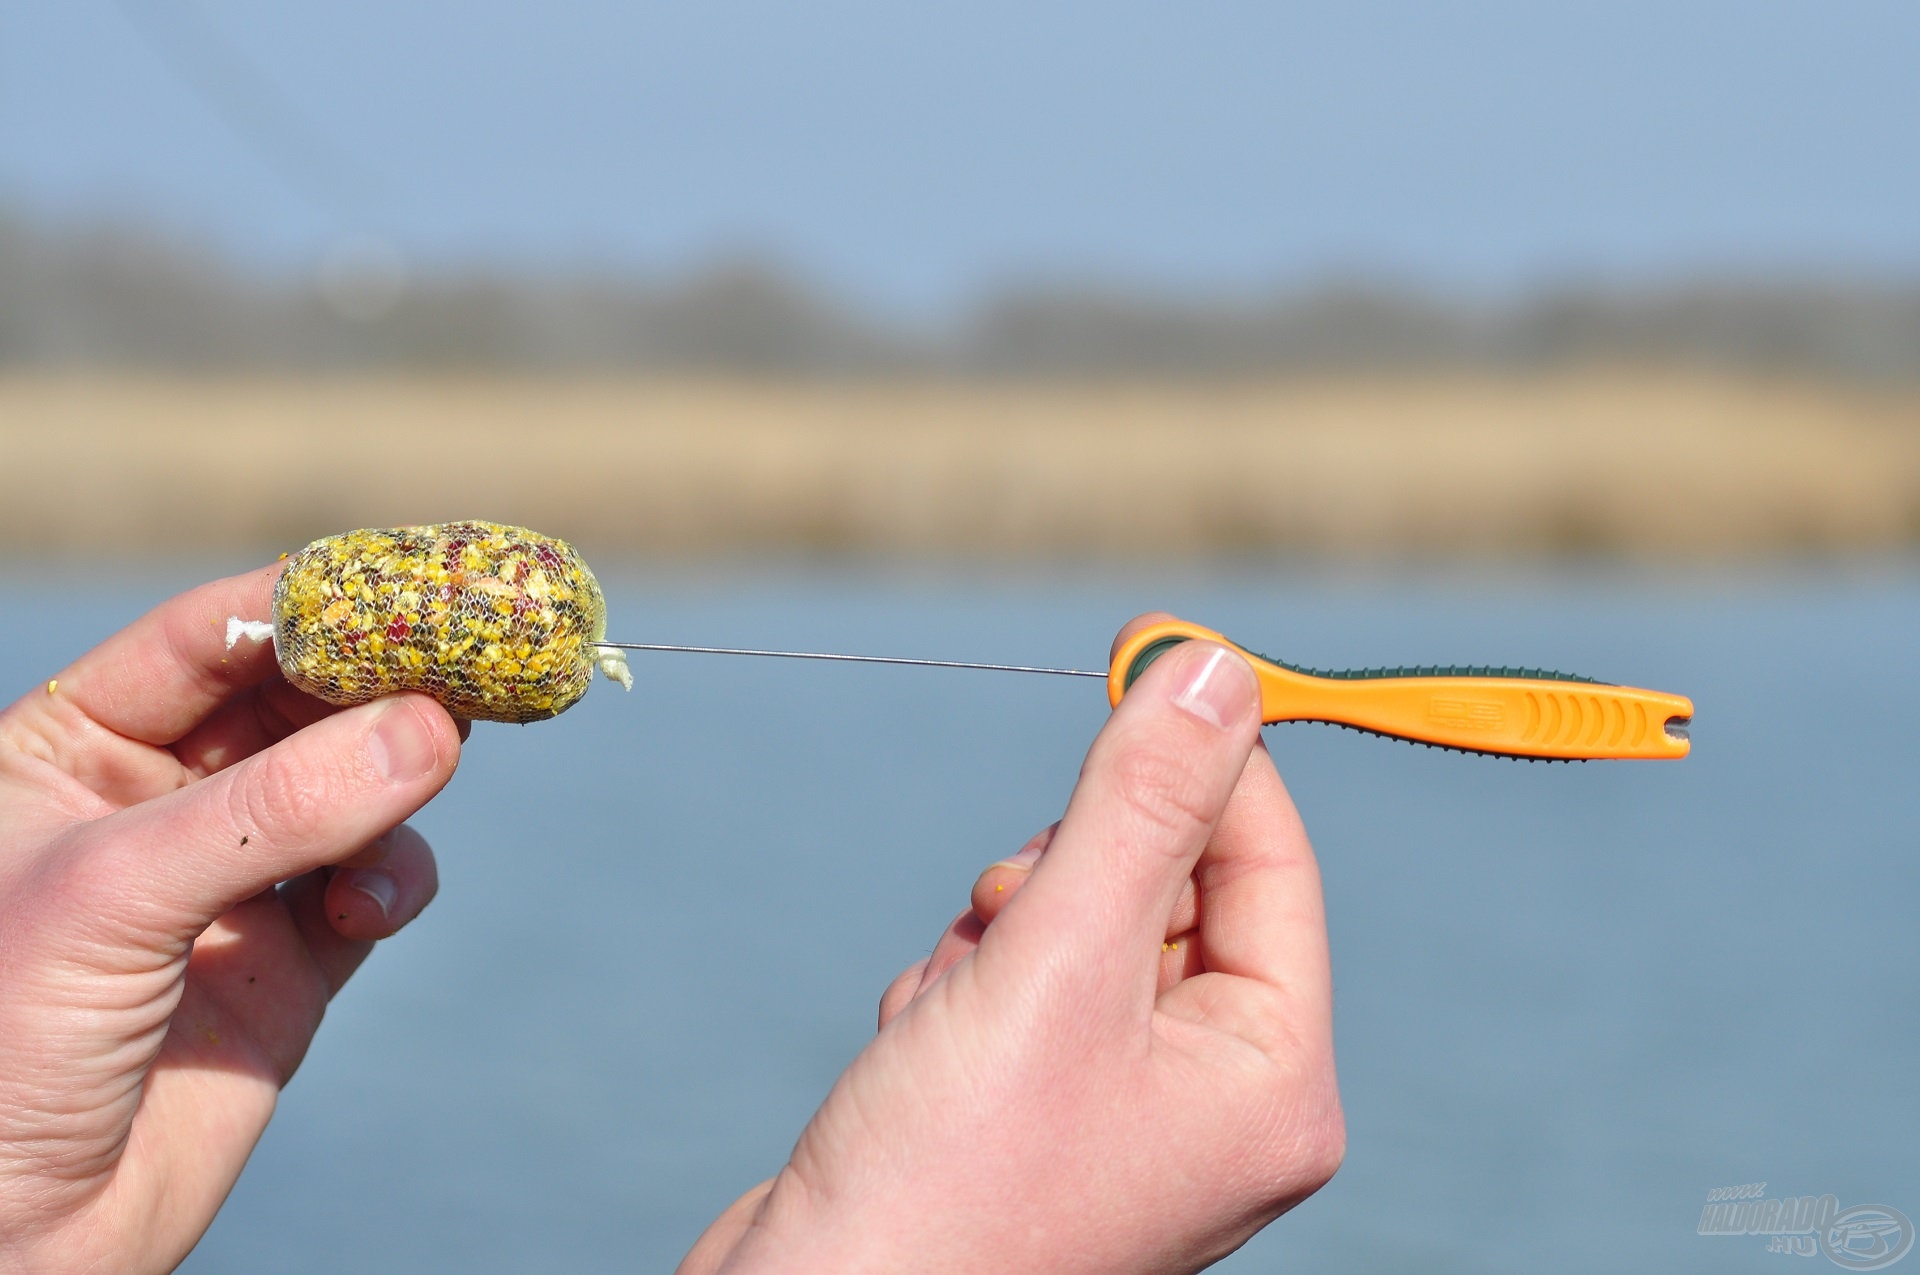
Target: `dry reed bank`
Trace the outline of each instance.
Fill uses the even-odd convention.
[[[1135,384],[694,381],[683,379],[396,378],[392,379],[142,378],[34,374],[0,378],[0,543],[9,552],[115,554],[240,547],[290,547],[347,527],[479,517],[523,523],[577,540],[590,552],[703,553],[789,547],[989,555],[1281,548],[1351,553],[1601,551],[1667,556],[1903,546],[1920,538],[1920,392],[1693,375],[1594,370],[1524,379],[1493,376]]]

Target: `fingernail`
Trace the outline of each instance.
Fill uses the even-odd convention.
[[[1253,687],[1251,670],[1242,659],[1222,647],[1216,647],[1189,675],[1186,683],[1172,698],[1173,705],[1218,729],[1225,729],[1245,714]]]
[[[1031,843],[1011,857],[999,861],[999,866],[1010,866],[1026,868],[1037,862],[1046,846],[1036,843]]]
[[[395,700],[384,708],[368,741],[368,751],[375,769],[392,783],[411,781],[427,774],[436,762],[437,750],[429,728],[412,706],[403,700]]]
[[[349,887],[371,898],[379,908],[383,918],[390,916],[392,906],[397,896],[397,884],[393,877],[380,870],[363,869],[354,871],[349,880]]]

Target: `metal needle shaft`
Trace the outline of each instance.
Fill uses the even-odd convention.
[[[593,645],[628,650],[746,656],[968,669],[1039,674],[1107,678],[1108,672],[1074,669],[836,653],[678,645],[608,642],[602,641]]]

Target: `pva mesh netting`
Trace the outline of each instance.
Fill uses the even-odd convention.
[[[631,686],[621,653],[596,646],[605,637],[605,603],[593,573],[570,544],[523,528],[471,521],[435,525],[354,531],[317,540],[291,557],[275,588],[272,631],[282,672],[292,685],[330,703],[352,705],[403,690],[426,692],[457,717],[524,723],[554,717],[584,696],[597,664],[609,677]]]

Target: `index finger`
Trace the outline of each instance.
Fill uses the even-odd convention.
[[[263,620],[272,618],[272,589],[282,567],[274,565],[206,584],[168,600],[75,661],[57,675],[54,696],[30,696],[22,708],[47,712],[50,700],[123,737],[156,746],[168,746],[184,737],[238,691],[259,683],[278,670],[272,643],[244,641],[227,650],[226,628],[229,617]],[[55,712],[42,734],[57,737],[72,733],[72,722]]]
[[[1317,861],[1298,813],[1262,742],[1255,747],[1194,873],[1200,896],[1200,938],[1206,970],[1257,980],[1282,992],[1296,1014],[1330,1022],[1332,990],[1323,894]]]

